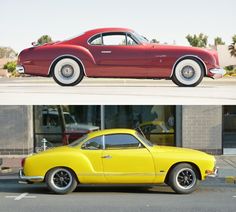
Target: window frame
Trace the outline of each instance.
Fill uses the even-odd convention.
[[[141,45],[140,41],[139,41],[136,39],[135,38],[132,34],[133,33],[127,32],[120,32],[122,31],[118,32],[118,31],[116,32],[109,32],[99,33],[92,36],[88,39],[87,43],[91,46],[134,46]],[[110,35],[124,35],[125,37],[126,44],[124,45],[104,45],[104,41],[103,37],[107,35],[107,36]],[[102,42],[102,44],[100,45],[96,45],[91,43],[96,39],[100,37]],[[128,37],[133,40],[136,44],[137,45],[129,45],[127,44],[128,38]]]
[[[82,150],[92,150],[90,151],[96,150],[94,151],[99,150],[104,150],[105,148],[105,146],[104,135],[99,135],[101,136],[92,137],[94,138],[89,139],[82,144],[81,147]],[[101,137],[102,141],[102,148],[98,149],[92,149],[86,148],[86,144],[92,140],[98,138]]]

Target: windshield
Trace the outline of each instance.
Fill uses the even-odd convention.
[[[140,132],[136,132],[136,136],[146,144],[151,147],[153,146],[153,144],[139,133]]]
[[[146,43],[150,43],[148,39],[143,36],[138,34],[139,33],[133,32],[133,34],[138,41],[143,44]]]
[[[87,139],[88,135],[87,134],[82,137],[76,140],[67,146],[69,146],[74,147],[79,145],[80,144],[86,139]]]

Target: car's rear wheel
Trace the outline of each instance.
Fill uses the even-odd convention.
[[[169,175],[168,183],[175,192],[181,194],[187,194],[191,193],[196,190],[198,183],[198,173],[196,169],[191,165],[186,163],[182,163],[175,166],[171,171]]]
[[[58,194],[66,194],[74,191],[78,184],[76,178],[74,174],[71,170],[64,168],[54,168],[47,173],[46,178],[46,182],[50,190]]]
[[[181,87],[194,87],[201,83],[202,80],[204,76],[204,68],[202,64],[196,59],[188,58],[190,59],[184,59],[182,60],[175,66],[174,71],[172,78],[172,81],[177,85]]]
[[[52,75],[54,79],[59,85],[64,86],[73,86],[78,84],[83,79],[84,75],[83,68],[81,64],[73,59],[69,58],[64,58],[60,60],[54,65],[52,72]]]

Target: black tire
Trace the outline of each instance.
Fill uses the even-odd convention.
[[[62,86],[74,86],[80,83],[82,80],[84,76],[84,72],[83,67],[79,62],[71,58],[63,58],[58,61],[57,61],[55,65],[53,65],[52,72],[53,79],[54,79],[56,83]]]
[[[186,58],[178,62],[174,69],[174,72],[172,77],[172,81],[177,85],[181,87],[195,87],[200,84],[203,79],[204,75],[204,68],[202,64],[196,59],[192,58]]]
[[[187,194],[191,193],[196,190],[197,186],[198,186],[199,176],[198,171],[191,165],[186,163],[182,163],[177,165],[171,170],[171,171],[169,175],[168,182],[168,183],[175,192],[179,194]]]
[[[64,168],[57,167],[57,168],[52,169],[47,173],[46,177],[46,181],[48,188],[52,191],[57,194],[65,194],[73,192],[77,186],[78,183],[74,174],[71,170]]]

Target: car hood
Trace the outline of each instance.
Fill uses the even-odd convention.
[[[184,155],[188,156],[193,157],[195,156],[205,158],[212,157],[214,157],[210,155],[204,152],[203,152],[196,150],[185,148],[172,147],[166,146],[153,146],[153,151],[158,153],[163,152],[167,153],[165,152],[171,153],[169,152],[176,154],[174,155],[179,154],[184,156]]]
[[[202,48],[189,46],[173,45],[167,45],[159,44],[155,44],[149,43],[151,44],[145,44],[147,47],[152,48],[160,48],[170,50],[178,50],[182,51],[180,50],[197,51],[204,51],[210,53],[217,51],[213,49]]]

